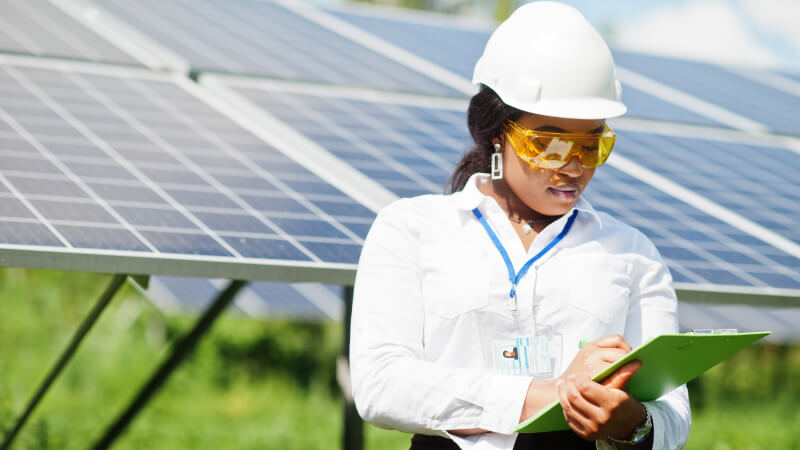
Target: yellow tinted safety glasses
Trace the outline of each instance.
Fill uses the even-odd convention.
[[[506,125],[506,137],[519,157],[535,168],[557,169],[566,165],[572,157],[577,157],[584,168],[595,168],[605,163],[614,145],[616,134],[604,123],[602,132],[576,133],[548,132],[527,129],[512,121],[508,121]]]

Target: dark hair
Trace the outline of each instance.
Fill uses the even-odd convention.
[[[502,136],[506,121],[519,119],[523,112],[504,103],[493,90],[482,84],[480,91],[471,98],[467,114],[467,125],[474,142],[474,146],[462,159],[456,167],[448,182],[449,192],[461,191],[471,175],[480,172],[490,172],[491,155],[494,151],[492,139]]]

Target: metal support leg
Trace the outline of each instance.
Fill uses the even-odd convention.
[[[189,333],[174,344],[170,354],[145,385],[141,389],[129,406],[107,430],[104,436],[95,443],[93,449],[106,449],[119,437],[134,418],[183,360],[194,348],[199,340],[208,330],[216,319],[232,301],[240,289],[246,285],[246,281],[235,280],[230,282],[226,289],[220,293]]]
[[[115,275],[102,295],[80,325],[68,345],[35,393],[25,410],[0,446],[2,450],[8,449],[38,404],[42,399],[52,384],[76,352],[83,339],[88,333],[112,298],[119,290],[126,280],[127,275]]]
[[[352,393],[349,378],[349,369],[348,365],[349,357],[349,353],[350,331],[353,299],[353,286],[345,286],[344,293],[345,308],[344,325],[344,340],[342,354],[339,366],[339,374],[340,384],[343,390],[344,406],[344,421],[343,448],[346,450],[362,450],[364,446],[363,441],[364,429],[363,422],[357,411],[352,397]]]

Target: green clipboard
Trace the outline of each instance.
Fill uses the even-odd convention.
[[[603,380],[627,363],[636,360],[642,361],[643,365],[633,376],[626,385],[628,391],[639,401],[653,400],[697,377],[712,367],[758,340],[770,334],[770,332],[754,332],[750,333],[718,334],[668,334],[657,336],[620,359],[591,379],[598,381]],[[520,424],[516,431],[523,433],[535,433],[570,429],[564,418],[561,404],[557,401],[543,409],[540,413]]]

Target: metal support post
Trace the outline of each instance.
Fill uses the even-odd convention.
[[[129,406],[107,430],[103,436],[94,444],[93,449],[106,449],[124,432],[126,428],[135,417],[184,359],[191,352],[202,337],[208,330],[217,318],[233,300],[240,289],[246,285],[247,281],[233,280],[217,297],[208,308],[189,333],[175,343],[169,356],[163,361],[161,365],[141,389]]]
[[[25,410],[0,446],[1,450],[8,449],[50,387],[76,352],[83,339],[88,333],[110,301],[125,282],[127,275],[120,274],[114,275],[110,283],[90,312],[84,319],[73,336],[70,342],[35,393]]]
[[[342,349],[342,355],[339,361],[339,375],[340,385],[343,391],[344,407],[344,421],[343,448],[346,450],[362,450],[364,446],[363,440],[364,430],[364,424],[357,411],[353,400],[349,374],[349,352],[350,332],[353,297],[353,286],[345,286],[344,291],[345,312],[344,319],[344,341]]]

